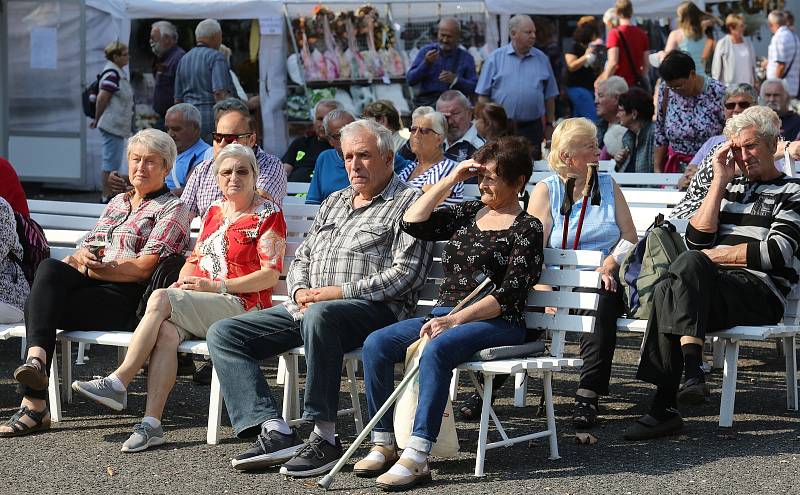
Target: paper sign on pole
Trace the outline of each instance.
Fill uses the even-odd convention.
[[[282,16],[271,16],[259,19],[260,33],[263,35],[280,35],[282,31],[284,19]]]

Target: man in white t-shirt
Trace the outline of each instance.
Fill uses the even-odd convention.
[[[766,75],[768,79],[785,79],[791,96],[797,97],[800,84],[800,40],[794,32],[789,28],[787,14],[783,11],[776,10],[771,12],[768,17],[769,28],[773,35],[768,50],[767,70]]]

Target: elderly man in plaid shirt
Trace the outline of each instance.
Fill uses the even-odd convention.
[[[341,445],[334,434],[344,353],[360,347],[371,332],[411,315],[431,264],[433,244],[415,239],[400,230],[399,223],[405,211],[422,193],[405,184],[393,172],[393,153],[391,132],[379,124],[366,120],[358,120],[341,129],[342,148],[350,186],[331,195],[323,202],[307,237],[298,249],[287,276],[290,299],[283,304],[217,322],[209,328],[207,340],[234,430],[239,437],[259,436],[253,447],[232,459],[232,465],[239,470],[261,469],[288,461],[280,472],[296,476],[312,476],[325,471],[341,456]],[[307,369],[304,403],[304,419],[315,423],[314,431],[305,445],[283,419],[259,366],[259,361],[285,352],[300,345],[305,345]]]

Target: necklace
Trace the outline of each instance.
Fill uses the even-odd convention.
[[[255,200],[255,192],[248,206],[239,212],[235,211],[231,212],[230,202],[226,202],[224,206],[224,215],[226,220],[231,224],[235,223],[237,221],[242,217],[249,214]],[[230,217],[233,213],[234,217]]]

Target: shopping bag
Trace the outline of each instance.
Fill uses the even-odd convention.
[[[419,395],[419,372],[416,377],[406,388],[395,404],[394,419],[394,426],[396,441],[399,448],[404,449],[412,433],[414,419],[417,407]],[[444,410],[440,432],[430,454],[439,457],[455,456],[458,452],[459,447],[451,400],[449,396]],[[429,336],[425,336],[411,345],[407,350],[405,364],[406,373],[417,365],[425,347],[429,340]]]

